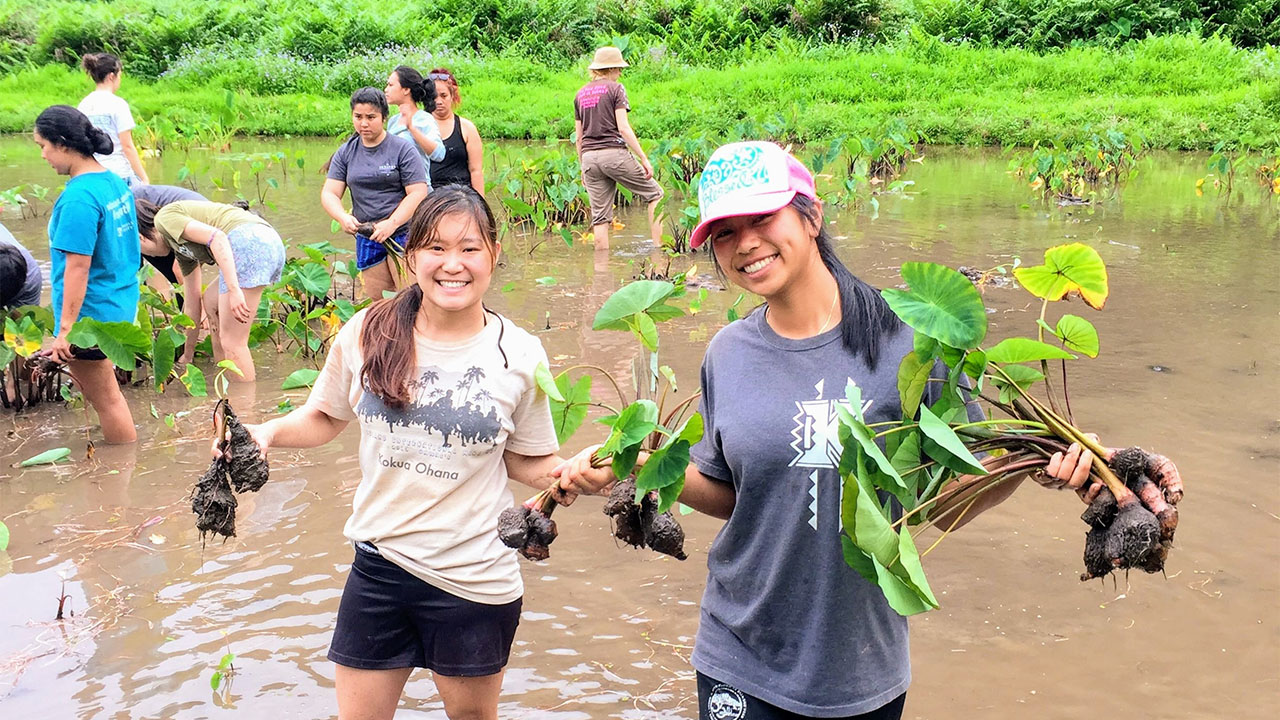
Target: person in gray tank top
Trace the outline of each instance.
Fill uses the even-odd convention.
[[[841,478],[836,466],[842,450],[832,421],[850,382],[860,387],[867,423],[901,420],[896,374],[900,359],[913,349],[913,335],[874,289],[854,276],[839,260],[825,226],[812,175],[798,160],[773,143],[751,142],[722,146],[709,159],[699,186],[701,221],[690,238],[693,248],[709,241],[714,264],[731,283],[766,300],[746,317],[720,329],[709,345],[702,365],[700,406],[706,432],[693,450],[680,502],[726,521],[707,553],[709,572],[693,654],[702,720],[790,720],[812,718],[900,719],[911,677],[906,619],[892,609],[879,589],[844,562],[841,541]],[[936,510],[944,525],[960,515],[957,526],[1004,500],[1021,481],[1016,479],[972,503],[943,501]],[[1036,480],[1058,488],[1092,457],[1075,449],[1053,463],[1054,480],[1037,473]],[[583,492],[603,492],[586,478],[587,460],[557,468],[557,475]],[[976,403],[968,405],[971,419],[983,417]]]

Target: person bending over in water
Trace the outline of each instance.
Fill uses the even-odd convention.
[[[243,375],[230,374],[232,380],[250,382],[256,378],[256,370],[248,346],[248,337],[265,287],[280,280],[286,253],[280,235],[261,217],[235,206],[205,201],[180,201],[161,207],[140,198],[136,202],[142,253],[153,256],[175,254],[183,276],[184,313],[197,322],[197,327],[189,329],[181,362],[188,363],[193,357],[200,325],[206,325],[211,332],[215,361],[230,359]],[[202,295],[202,265],[216,265],[220,271],[217,283],[211,282]]]

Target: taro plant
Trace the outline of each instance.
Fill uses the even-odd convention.
[[[591,458],[597,466],[609,464],[620,481],[605,511],[615,518],[615,537],[634,546],[646,546],[684,560],[682,532],[670,512],[683,487],[690,448],[701,439],[703,426],[699,413],[689,411],[698,397],[696,393],[678,401],[674,397],[679,390],[673,370],[660,362],[658,324],[686,314],[670,302],[685,295],[684,281],[692,269],[670,281],[638,280],[625,286],[606,299],[593,320],[593,330],[629,331],[638,341],[641,352],[634,361],[630,395],[609,371],[594,365],[572,365],[553,377],[545,365],[538,368],[535,376],[540,388],[548,395],[558,440],[563,443],[581,427],[593,407],[608,413],[596,420],[609,428],[609,435]],[[598,401],[592,397],[593,374],[606,380],[618,402]],[[543,495],[531,499],[528,509],[549,515],[555,504]],[[525,555],[544,558],[545,542]],[[543,541],[547,538],[532,533],[518,537],[526,545],[530,534]],[[533,514],[521,511],[521,519]],[[648,456],[641,463],[641,452]]]
[[[1098,332],[1087,319],[1063,313],[1052,326],[1046,313],[1050,303],[1077,296],[1093,309],[1101,309],[1108,295],[1108,276],[1102,260],[1092,248],[1078,243],[1049,248],[1043,265],[1018,268],[1013,272],[1022,286],[1042,301],[1034,337],[1012,337],[984,348],[988,317],[980,294],[966,277],[942,265],[916,262],[904,264],[900,272],[910,289],[887,289],[881,293],[899,318],[915,331],[915,348],[901,360],[897,377],[902,406],[900,421],[867,423],[858,387],[851,384],[846,391],[848,406],[838,409],[842,447],[839,469],[842,480],[842,540],[848,564],[881,588],[890,605],[904,616],[939,607],[924,574],[916,544],[920,529],[942,525],[942,540],[982,494],[1029,471],[1045,467],[1051,455],[1077,442],[1095,454],[1091,477],[1105,486],[1111,505],[1098,511],[1086,547],[1086,579],[1130,567],[1160,571],[1173,538],[1181,487],[1166,460],[1134,450],[1124,452],[1137,459],[1131,468],[1121,469],[1117,458],[1108,463],[1109,452],[1074,422],[1067,390],[1066,364],[1080,355],[1095,357],[1099,351]],[[998,416],[971,422],[967,409],[976,396],[989,403]],[[1061,382],[1052,382],[1050,363],[1061,363]],[[985,464],[977,458],[982,452],[993,456]]]
[[[1081,141],[1062,140],[1042,145],[1038,142],[1025,152],[1013,152],[1009,164],[1009,171],[1027,181],[1031,190],[1045,199],[1079,201],[1100,187],[1110,187],[1114,192],[1137,173],[1137,163],[1146,150],[1141,138],[1131,138],[1115,128],[1102,131],[1094,131]]]

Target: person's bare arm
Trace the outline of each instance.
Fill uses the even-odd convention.
[[[653,174],[653,169],[646,155],[629,123],[627,110],[623,108],[616,108],[615,113],[615,118],[620,132],[628,148],[635,156],[644,171],[646,177],[651,178]]]
[[[346,191],[346,185],[343,181],[330,178],[327,178],[322,188],[320,197],[322,207],[331,218],[337,221],[345,233],[354,235],[359,224],[358,220],[350,213],[346,209],[342,201],[342,197]]]
[[[305,405],[288,414],[257,425],[246,425],[247,430],[260,448],[260,456],[265,459],[270,448],[314,448],[330,442],[348,425],[348,421],[339,420],[310,405]],[[211,451],[215,458],[221,454],[217,438],[214,438]]]
[[[119,132],[118,136],[122,152],[129,163],[138,179],[144,184],[149,184],[149,178],[142,163],[138,152],[132,138],[132,130]]]
[[[409,184],[405,186],[406,196],[388,218],[374,224],[374,232],[369,239],[379,242],[391,237],[397,229],[409,221],[419,205],[429,192],[429,188],[426,182]]]
[[[184,240],[208,246],[215,261],[221,272],[221,279],[226,285],[230,308],[234,317],[242,323],[249,323],[257,309],[248,307],[236,275],[236,267],[228,236],[219,229],[199,221],[191,220],[185,226],[181,236]]]
[[[438,149],[442,147],[442,142],[437,131],[434,136],[425,133],[414,124],[411,117],[406,123],[406,127],[415,143],[430,159],[438,162],[443,159],[443,154],[438,153]]]
[[[510,478],[540,491],[551,487],[554,499],[561,505],[571,505],[576,496],[576,492],[565,489],[553,472],[566,461],[557,454],[535,456],[527,456],[508,450],[503,455],[507,471]]]
[[[458,117],[457,121],[461,123],[464,141],[467,151],[471,186],[479,194],[483,196],[485,192],[485,185],[483,159],[483,144],[473,123]]]
[[[80,313],[86,291],[92,256],[62,251],[56,249],[52,252],[65,252],[65,265],[63,279],[62,306],[60,321],[60,331],[50,347],[49,355],[54,361],[65,362],[72,358],[70,344],[67,338]]]
[[[731,483],[719,481],[703,475],[692,462],[686,468],[684,488],[679,498],[680,502],[710,516],[725,520],[729,518],[736,503],[736,491]]]
[[[202,290],[202,273],[198,264],[195,269],[183,277],[183,312],[194,321],[194,326],[187,329],[183,353],[181,362],[185,364],[192,361],[203,323]]]
[[[582,150],[582,143],[583,125],[581,119],[575,119],[575,147],[577,155],[581,158]]]

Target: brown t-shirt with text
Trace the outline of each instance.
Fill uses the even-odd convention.
[[[626,144],[619,130],[615,112],[619,108],[629,111],[630,107],[625,88],[619,82],[601,80],[589,82],[579,90],[575,98],[575,120],[582,122],[581,152],[603,149],[625,148]]]

